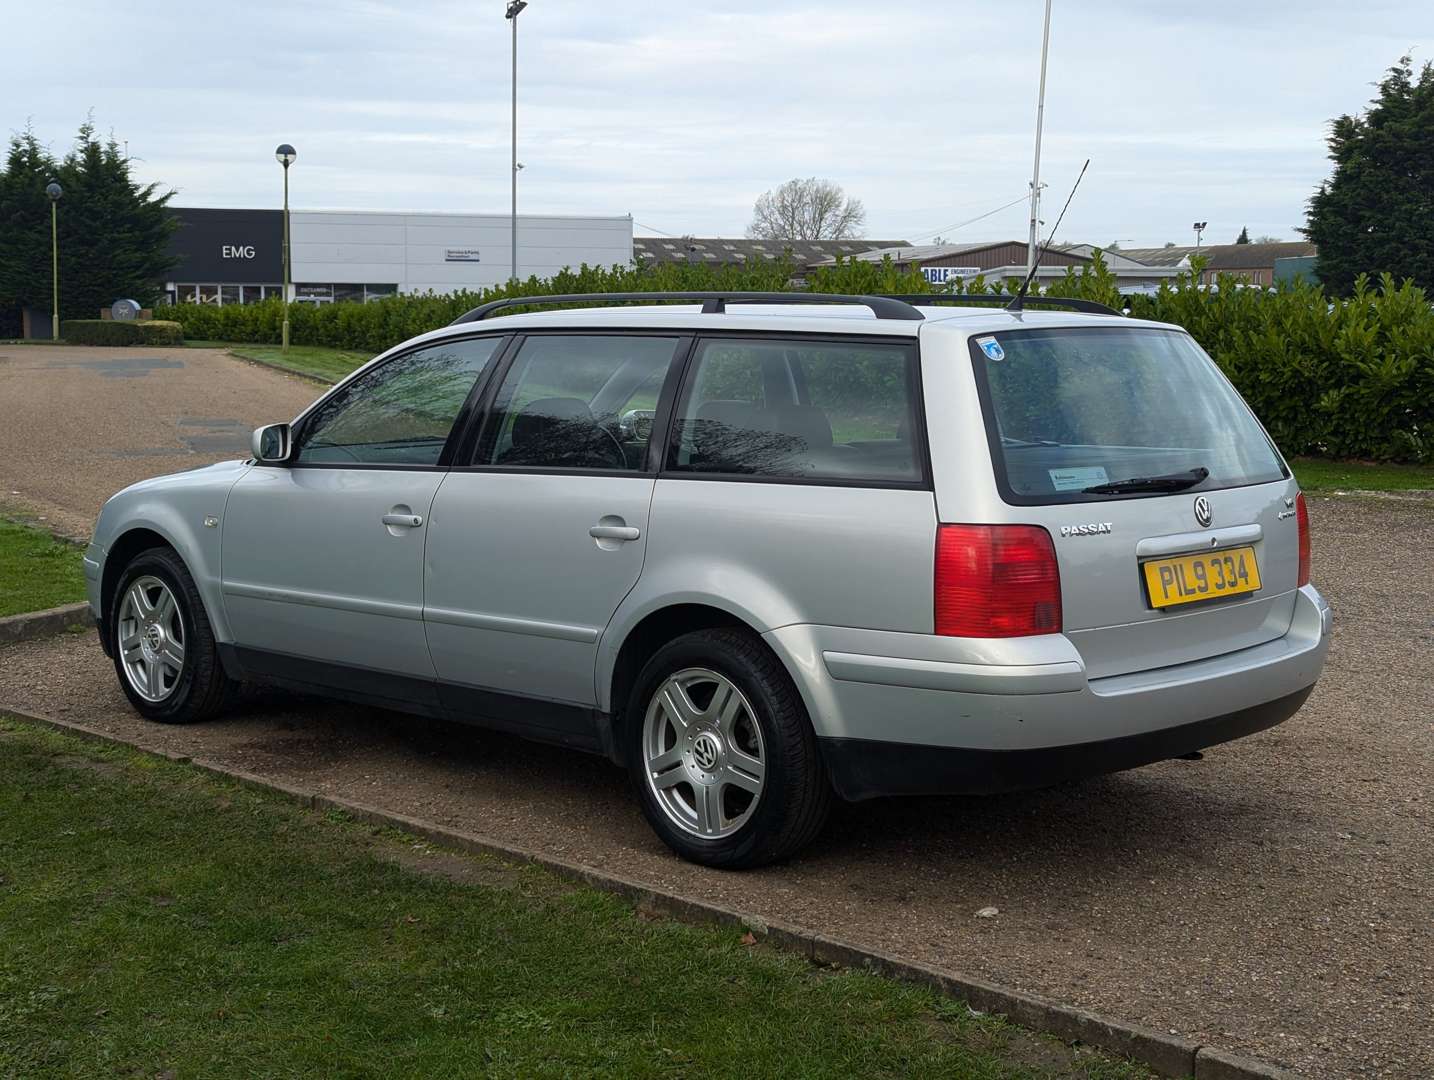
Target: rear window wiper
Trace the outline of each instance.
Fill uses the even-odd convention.
[[[1083,493],[1098,494],[1116,494],[1142,492],[1176,492],[1188,489],[1200,483],[1210,475],[1208,468],[1200,466],[1181,472],[1145,477],[1136,477],[1092,486],[1082,489]]]
[[[1010,436],[1002,435],[1001,440],[1003,447],[1017,448],[1034,447],[1060,447],[1066,444],[1046,439],[1023,439]]]

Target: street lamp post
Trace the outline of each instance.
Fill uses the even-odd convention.
[[[288,169],[296,159],[296,151],[292,145],[286,143],[278,146],[275,152],[276,159],[282,165],[284,177],[283,194],[283,241],[282,250],[283,272],[283,316],[281,338],[281,351],[286,355],[289,347],[290,329],[289,313],[291,277],[289,199],[288,186]]]
[[[1207,227],[1208,222],[1195,222],[1192,226],[1195,233],[1196,241],[1196,248],[1198,253],[1201,246],[1202,235]]]
[[[518,15],[527,7],[527,0],[509,0],[505,12],[505,18],[512,23],[512,99],[511,110],[512,122],[511,191],[511,243],[510,284],[515,286],[518,280],[517,231],[517,197],[518,173],[521,167],[517,159],[517,69]]]
[[[58,277],[57,205],[63,194],[62,186],[54,180],[47,184],[45,191],[51,201],[52,209],[52,340],[58,340],[60,336]]]

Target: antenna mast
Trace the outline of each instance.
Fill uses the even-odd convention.
[[[1031,182],[1028,251],[1027,269],[1029,273],[1035,266],[1039,241],[1040,169],[1048,51],[1049,47],[1052,0],[1046,0],[1040,74],[1033,174]]]

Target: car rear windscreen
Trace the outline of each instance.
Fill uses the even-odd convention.
[[[1287,476],[1280,459],[1258,422],[1212,361],[1186,333],[1146,328],[1116,327],[1071,327],[1007,331],[972,337],[971,352],[985,411],[998,482],[1006,500],[1020,505],[1077,502],[1216,489],[1277,481]]]

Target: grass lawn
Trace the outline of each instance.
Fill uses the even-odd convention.
[[[372,354],[326,347],[291,345],[286,358],[280,347],[248,344],[224,345],[212,342],[213,347],[227,348],[236,356],[258,361],[334,383],[373,358]]]
[[[609,895],[565,883],[538,869],[435,850],[399,834],[301,808],[184,766],[81,741],[0,715],[0,1076],[290,1077],[679,1076],[1137,1078],[1144,1069],[1021,1031],[926,992],[857,972],[820,969],[797,956],[743,944],[740,931],[647,920]]]
[[[1434,490],[1434,465],[1404,465],[1339,461],[1311,458],[1294,458],[1291,465],[1302,488],[1309,491],[1332,490],[1377,490],[1382,491],[1420,489]]]
[[[81,601],[86,598],[81,552],[75,546],[58,541],[42,530],[0,519],[0,617],[44,609]]]

